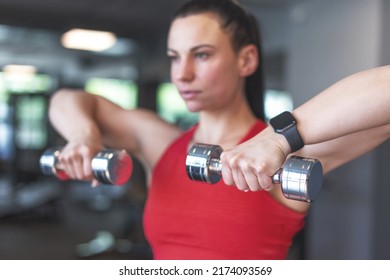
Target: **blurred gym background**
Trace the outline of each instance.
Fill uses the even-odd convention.
[[[132,179],[123,187],[103,185],[93,189],[87,182],[62,181],[42,176],[39,167],[39,157],[46,148],[64,144],[63,140],[53,129],[47,120],[47,106],[53,92],[60,87],[84,88],[94,94],[102,95],[127,108],[143,107],[157,111],[162,117],[184,128],[194,123],[198,116],[186,112],[183,104],[169,80],[169,65],[165,55],[165,42],[171,14],[184,0],[77,0],[0,0],[0,259],[151,259],[151,252],[142,232],[142,211],[147,192],[143,170],[137,161]],[[336,81],[357,71],[390,63],[390,0],[241,0],[242,5],[256,15],[261,26],[267,92],[265,102],[267,118],[298,106]],[[389,172],[390,145],[386,143],[377,149],[327,175],[322,193],[309,212],[305,229],[296,237],[289,259],[390,259],[390,223],[387,218],[390,203]],[[80,29],[106,32],[107,44],[89,39],[90,45],[69,46],[65,40],[69,33]]]

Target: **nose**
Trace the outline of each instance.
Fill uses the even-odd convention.
[[[194,66],[192,60],[188,58],[184,58],[172,65],[172,75],[175,80],[182,81],[190,81],[194,79]]]

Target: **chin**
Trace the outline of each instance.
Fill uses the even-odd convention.
[[[194,113],[198,113],[202,110],[199,109],[187,108],[189,112]]]
[[[187,110],[192,113],[197,113],[201,111],[202,109],[202,108],[193,104],[190,104],[186,103]]]

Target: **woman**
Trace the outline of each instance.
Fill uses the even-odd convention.
[[[262,84],[258,33],[252,17],[233,1],[221,0],[194,0],[183,5],[175,15],[170,27],[167,53],[171,60],[171,78],[190,111],[199,113],[199,123],[185,133],[175,126],[163,121],[153,112],[142,110],[124,110],[102,98],[79,91],[62,90],[53,96],[50,109],[50,120],[68,142],[61,153],[60,160],[68,174],[75,179],[92,179],[90,163],[94,154],[105,146],[126,150],[143,162],[149,178],[150,186],[144,216],[145,234],[152,248],[155,259],[285,259],[293,237],[303,227],[306,207],[306,203],[286,200],[280,191],[262,192],[243,192],[236,188],[226,186],[222,181],[213,186],[203,183],[192,181],[186,175],[185,160],[188,149],[195,143],[219,144],[223,149],[228,149],[251,138],[267,126],[260,119],[262,112]]]

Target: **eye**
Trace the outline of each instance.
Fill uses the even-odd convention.
[[[203,60],[208,58],[209,56],[209,54],[205,52],[197,52],[195,55],[196,58],[201,59]]]
[[[180,58],[176,55],[169,54],[167,55],[169,60],[172,62],[174,62],[178,60]]]

